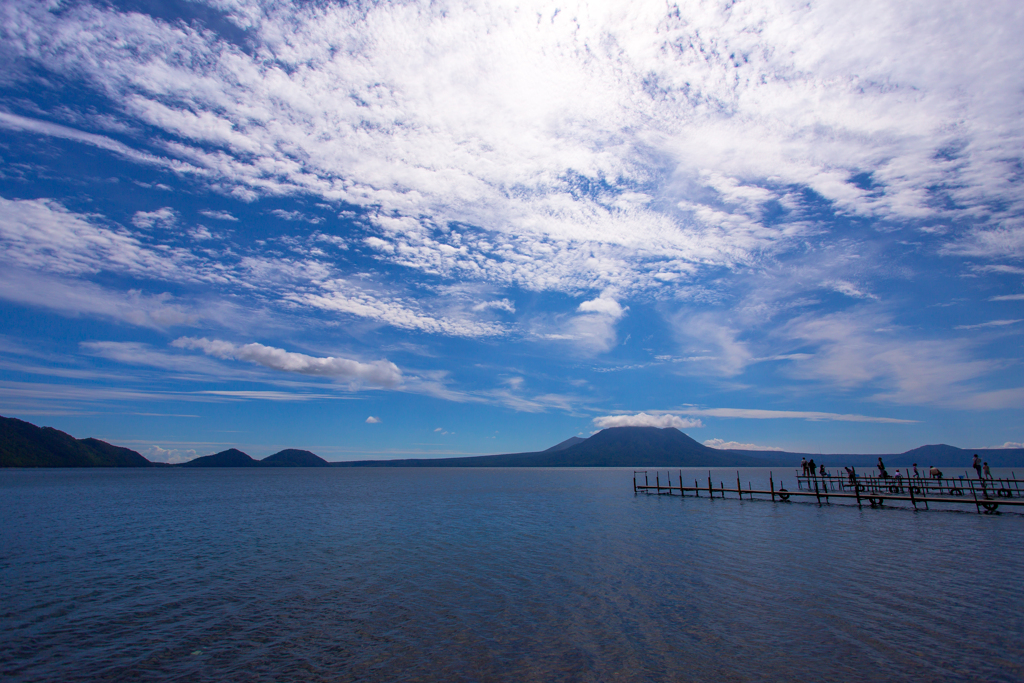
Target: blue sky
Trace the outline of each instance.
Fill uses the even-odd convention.
[[[179,461],[235,445],[259,458],[285,447],[307,448],[331,460],[532,451],[609,425],[677,426],[707,445],[826,452],[899,452],[928,442],[987,448],[1024,442],[1024,70],[1024,15],[1018,3],[914,2],[349,3],[216,0],[5,1],[0,14],[0,413],[134,448],[154,460]]]

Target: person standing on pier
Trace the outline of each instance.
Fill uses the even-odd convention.
[[[935,479],[942,479],[942,472],[936,467],[933,464],[929,469],[929,476]]]
[[[815,473],[816,466],[813,458],[808,461],[808,475],[812,477]]]
[[[885,466],[881,457],[878,457],[877,467],[879,471],[879,477],[883,479],[888,479],[889,476],[886,470]]]
[[[808,472],[808,465],[807,460],[804,456],[801,460],[801,464],[802,472],[804,476],[807,476]]]
[[[976,471],[978,478],[982,480],[982,462],[979,456],[975,453],[973,457],[972,466]]]
[[[914,479],[920,478],[916,463],[914,463],[913,466],[913,475],[912,475]]]
[[[984,477],[991,480],[993,478],[990,471],[990,468],[987,462],[984,462],[983,467],[983,471]]]
[[[819,473],[822,477],[826,476],[826,471],[824,465],[825,464],[821,464],[819,469]]]

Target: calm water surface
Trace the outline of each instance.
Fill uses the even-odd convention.
[[[1024,681],[1024,515],[882,509],[632,495],[632,470],[369,469],[161,470],[0,470],[0,675],[4,680],[489,681],[893,681]],[[765,471],[744,471],[756,487]]]

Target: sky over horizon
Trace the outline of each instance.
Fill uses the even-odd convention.
[[[675,426],[708,446],[834,453],[894,453],[932,442],[977,449],[1024,443],[1024,41],[1024,7],[1015,2],[588,2],[301,2],[242,0],[4,1],[0,15],[0,413],[133,448],[153,460],[177,462],[236,446],[258,458],[291,446],[332,460],[534,451],[608,426]]]

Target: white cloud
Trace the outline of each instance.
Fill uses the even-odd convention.
[[[865,422],[870,423],[897,424],[914,424],[915,420],[847,414],[813,411],[788,411],[753,409],[716,408],[691,408],[678,411],[684,414],[716,417],[746,419],[799,419],[815,421]]]
[[[1019,301],[1024,300],[1024,294],[1015,294],[1013,295],[1004,295],[991,297],[988,301]]]
[[[805,315],[794,319],[777,331],[778,336],[815,349],[809,358],[792,360],[786,367],[786,372],[797,378],[831,384],[840,389],[866,388],[875,392],[873,399],[908,404],[934,404],[967,407],[980,390],[979,381],[999,367],[996,360],[974,360],[969,340],[915,339],[892,323],[891,316],[873,307],[817,316]]]
[[[218,397],[232,401],[241,401],[254,400],[280,402],[297,402],[331,400],[340,400],[345,397],[330,394],[289,391],[243,390],[205,390],[192,393],[196,396],[203,396]]]
[[[187,164],[141,152],[108,137],[85,132],[49,122],[0,111],[0,127],[14,130],[70,140],[107,150],[134,162],[171,168],[185,172],[201,172],[201,170]],[[163,185],[158,185],[163,189],[170,189]]]
[[[570,341],[582,352],[592,354],[605,352],[617,345],[617,324],[629,308],[622,307],[610,292],[605,291],[598,298],[582,302],[577,309],[580,314],[559,320],[536,334],[540,338],[559,341]]]
[[[1004,264],[987,264],[985,265],[976,265],[971,267],[971,270],[979,272],[1018,275],[1024,274],[1024,268],[1016,266],[1012,266]]]
[[[593,423],[601,429],[616,427],[650,427],[683,429],[704,427],[700,419],[684,418],[671,414],[659,414],[653,415],[641,412],[634,415],[611,415],[594,418]]]
[[[663,2],[581,3],[570,11],[555,11],[543,3],[467,2],[440,3],[319,4],[280,2],[272,11],[231,5],[233,19],[246,27],[249,49],[244,51],[210,32],[104,6],[76,5],[54,14],[32,3],[8,8],[8,53],[56,72],[84,77],[132,122],[158,131],[153,145],[175,159],[158,162],[248,198],[299,191],[380,211],[376,223],[396,250],[382,257],[435,273],[438,269],[536,288],[581,292],[593,287],[656,288],[667,277],[699,267],[752,264],[763,256],[799,248],[809,227],[799,210],[804,200],[791,187],[812,189],[840,214],[895,220],[959,221],[967,227],[947,250],[986,257],[1022,254],[1024,230],[1006,219],[1019,214],[1022,200],[1011,169],[1024,136],[1019,111],[1020,18],[1012,3],[987,5],[983,13],[964,3],[868,2],[855,11],[839,2],[694,4],[667,9]],[[8,128],[64,137],[141,159],[143,155],[105,137],[5,114],[0,120]],[[486,230],[462,247],[431,238],[427,226],[476,225]],[[770,223],[762,215],[771,201],[792,214]]]
[[[228,211],[220,210],[202,210],[198,213],[212,219],[237,222],[239,220]]]
[[[684,351],[692,352],[680,359],[690,361],[686,369],[697,373],[704,372],[726,376],[734,376],[740,374],[751,363],[755,361],[755,355],[749,348],[748,343],[740,338],[742,333],[738,327],[724,315],[710,312],[697,313],[689,309],[684,309],[669,319],[677,339],[683,344]]]
[[[955,329],[962,330],[967,330],[994,327],[1002,327],[1022,322],[1022,319],[1003,319],[1001,320],[993,320],[982,323],[970,325],[959,325],[955,327]]]
[[[228,310],[202,310],[177,301],[167,293],[152,295],[137,290],[113,291],[88,282],[74,281],[11,268],[0,268],[0,298],[20,304],[44,308],[66,315],[74,316],[83,315],[108,319],[140,327],[159,329],[181,326],[195,326],[208,317],[225,319]]]
[[[702,443],[709,447],[722,450],[740,450],[763,451],[782,451],[782,448],[776,447],[761,446],[750,443],[742,443],[734,441],[728,441],[718,438],[706,440]]]
[[[857,286],[849,282],[841,280],[835,280],[825,284],[830,288],[848,297],[860,299],[878,299],[878,297],[868,292],[866,292]]]
[[[157,445],[153,445],[139,452],[150,461],[177,464],[189,461],[197,457],[197,451],[194,449],[165,449]]]
[[[151,212],[137,211],[132,218],[132,223],[137,227],[141,229],[148,229],[155,226],[166,229],[174,227],[178,217],[176,212],[171,207],[164,207]]]
[[[201,225],[193,228],[188,231],[188,235],[194,240],[199,241],[204,241],[214,239],[215,236],[211,233],[209,229]]]
[[[1024,443],[1020,442],[1013,442],[1007,441],[1000,445],[988,447],[988,449],[1024,449]]]
[[[495,322],[471,320],[443,315],[434,315],[421,310],[418,303],[389,296],[379,296],[347,281],[336,279],[318,283],[319,292],[299,292],[286,294],[287,298],[297,303],[326,311],[341,313],[383,322],[398,328],[451,336],[472,337],[504,336],[507,332],[506,327]]]
[[[286,221],[301,221],[319,225],[322,219],[318,217],[312,217],[307,215],[300,211],[296,210],[289,211],[287,210],[276,209],[271,211],[271,214]]]
[[[513,315],[516,312],[515,303],[508,299],[501,299],[499,300],[480,302],[472,307],[473,311],[479,312],[490,309],[498,310],[502,310]]]
[[[254,343],[239,345],[224,341],[199,338],[182,337],[171,343],[178,348],[200,350],[207,354],[218,358],[244,360],[276,370],[307,375],[322,376],[365,381],[372,384],[391,387],[400,384],[403,378],[401,371],[395,364],[383,359],[367,363],[344,358],[326,357],[315,357]]]
[[[107,271],[128,273],[140,277],[166,280],[203,279],[203,272],[196,272],[194,259],[189,253],[179,249],[154,250],[145,245],[135,236],[125,231],[104,227],[93,222],[96,217],[72,213],[53,200],[10,200],[0,197],[0,243],[4,250],[4,259],[7,264],[65,275],[79,275]]]
[[[368,424],[378,424],[382,422],[380,418],[372,416],[370,416],[366,418],[365,423]]]
[[[624,315],[628,307],[624,308],[609,293],[605,292],[599,298],[583,302],[579,305],[578,310],[585,313],[593,313],[609,317],[613,320],[618,320]]]

